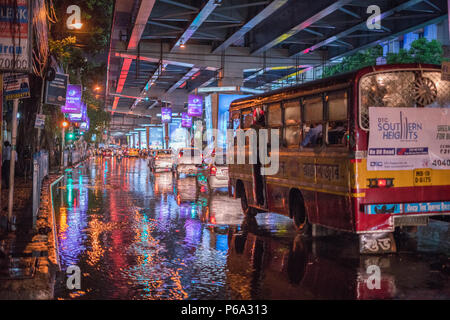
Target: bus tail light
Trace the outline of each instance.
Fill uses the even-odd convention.
[[[216,176],[217,170],[218,169],[214,166],[213,165],[210,169],[210,176]]]
[[[387,188],[392,187],[394,186],[393,182],[394,178],[370,178],[372,179],[368,179],[369,184],[368,187],[371,188]]]

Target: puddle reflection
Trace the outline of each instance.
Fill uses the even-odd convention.
[[[63,271],[57,285],[56,298],[75,299],[382,299],[437,296],[441,298],[450,297],[447,274],[431,272],[434,263],[446,261],[447,257],[425,253],[378,256],[359,256],[355,242],[340,238],[305,239],[296,235],[290,219],[274,214],[259,214],[256,219],[244,219],[238,199],[229,198],[226,193],[209,194],[202,191],[194,176],[177,179],[169,172],[151,174],[144,160],[125,158],[119,163],[113,159],[95,158],[81,167],[68,172],[55,193],[55,207],[61,262]],[[64,270],[74,264],[80,267],[82,274],[82,290],[75,292],[66,289]],[[379,288],[374,289],[367,285],[372,274],[367,272],[369,265],[380,269]]]

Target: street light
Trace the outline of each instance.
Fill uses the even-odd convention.
[[[68,29],[73,30],[73,29],[80,30],[82,28],[83,24],[81,23],[74,23],[72,24],[68,24]]]
[[[61,124],[62,128],[62,136],[61,151],[60,160],[61,158],[60,167],[62,171],[64,167],[64,154],[65,136],[65,130],[69,125],[69,123],[68,122],[64,120]]]

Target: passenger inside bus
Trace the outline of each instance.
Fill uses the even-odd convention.
[[[313,147],[318,145],[319,144],[322,133],[322,125],[323,124],[319,123],[318,124],[312,123],[309,129],[309,131],[307,131],[306,135],[301,144],[302,147]]]
[[[345,135],[346,129],[343,121],[337,121],[330,124],[330,128],[328,131],[328,144],[333,145],[341,144],[345,144]]]

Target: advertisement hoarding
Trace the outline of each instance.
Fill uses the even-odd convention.
[[[203,112],[203,97],[199,95],[189,95],[188,100],[188,115],[191,117],[201,117]]]
[[[82,122],[82,113],[69,113],[67,117],[68,121],[71,122]]]
[[[64,106],[66,102],[67,89],[68,83],[68,75],[66,74],[56,73],[54,81],[47,81],[46,88],[45,99],[45,103],[48,104],[55,105]]]
[[[31,39],[30,6],[31,1],[25,0],[10,1],[4,0],[0,0],[0,30],[3,30],[0,34],[0,71],[26,72],[25,73],[31,72],[31,66],[32,62],[31,57]]]
[[[172,108],[162,108],[161,111],[161,119],[162,123],[170,123],[172,119]]]
[[[9,100],[26,98],[30,98],[30,93],[29,80],[28,75],[24,74],[8,74],[4,75],[3,82],[3,87],[5,100]]]
[[[408,170],[424,168],[439,169],[450,169],[450,109],[444,108],[403,108],[369,107],[370,126],[369,143],[367,162],[367,169],[372,171],[379,170]]]
[[[66,101],[64,106],[61,107],[61,111],[64,113],[72,113],[77,114],[81,113],[82,109],[82,104],[81,100],[82,94],[82,86],[80,85],[68,84],[67,87]]]
[[[181,126],[184,128],[191,128],[192,126],[192,118],[185,112],[183,112],[182,115]]]

